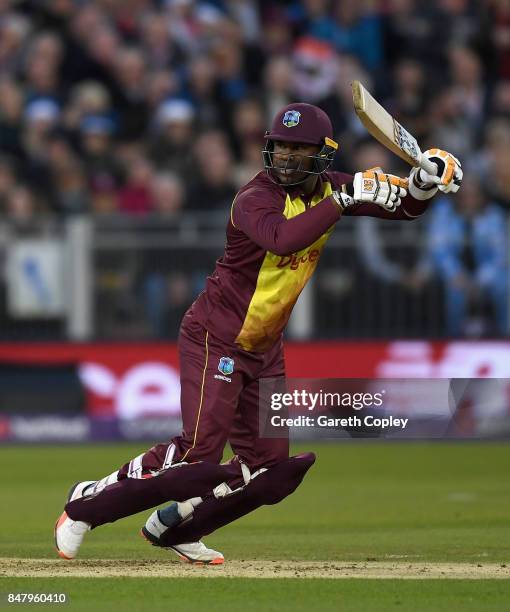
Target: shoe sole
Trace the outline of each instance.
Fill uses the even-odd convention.
[[[209,561],[199,560],[195,560],[192,558],[183,554],[183,553],[172,546],[169,546],[168,549],[170,549],[177,554],[178,557],[184,562],[190,564],[199,566],[202,565],[220,565],[224,563],[224,558],[219,557]]]
[[[185,555],[172,546],[164,547],[160,545],[155,537],[144,527],[140,531],[141,537],[148,541],[151,545],[173,551],[183,562],[194,565],[220,565],[224,563],[224,558],[220,557],[213,559],[209,561],[200,560],[196,560],[190,557]]]
[[[140,534],[142,538],[143,538],[152,545],[156,547],[160,547],[163,548],[159,543],[158,539],[149,532],[144,525],[140,530]]]

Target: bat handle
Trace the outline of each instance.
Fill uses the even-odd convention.
[[[424,158],[422,154],[419,165],[429,174],[434,176],[437,175],[438,168],[436,164],[428,159]]]

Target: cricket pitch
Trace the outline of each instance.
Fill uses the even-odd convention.
[[[52,577],[151,577],[174,578],[178,577],[237,578],[325,578],[346,579],[350,578],[395,579],[510,579],[510,568],[506,564],[488,563],[444,563],[392,561],[345,562],[309,561],[259,561],[231,560],[220,566],[194,566],[176,561],[167,562],[142,560],[76,560],[70,562],[54,559],[0,558],[0,577],[20,577],[41,578]]]

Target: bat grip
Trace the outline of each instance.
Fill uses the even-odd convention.
[[[438,168],[436,164],[428,159],[423,157],[423,155],[422,155],[420,160],[420,164],[419,165],[429,174],[434,176],[437,175]]]

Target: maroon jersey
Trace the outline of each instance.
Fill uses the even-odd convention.
[[[286,188],[273,182],[265,172],[260,172],[238,192],[233,202],[226,232],[226,245],[223,257],[217,260],[214,272],[207,280],[206,288],[199,296],[187,313],[200,323],[214,336],[248,351],[265,352],[279,340],[299,295],[316,267],[325,244],[342,212],[331,196],[332,191],[352,182],[352,175],[336,172],[327,172],[320,176],[314,193],[306,196],[299,185]],[[344,215],[361,215],[400,220],[416,217],[425,211],[429,202],[417,201],[408,195],[394,214],[386,211],[376,204],[362,203],[351,205],[344,211]]]

